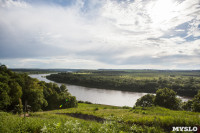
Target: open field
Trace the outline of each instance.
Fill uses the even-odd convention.
[[[46,132],[58,133],[65,132],[70,132],[74,133],[79,132],[86,132],[84,133],[93,132],[117,132],[115,133],[132,132],[140,133],[145,132],[153,133],[164,132],[171,132],[173,126],[196,126],[200,125],[200,113],[189,112],[185,111],[175,111],[164,108],[158,107],[141,108],[139,107],[133,109],[126,107],[119,107],[104,105],[91,104],[79,103],[77,108],[73,108],[56,110],[41,112],[30,113],[30,116],[25,118],[21,117],[18,115],[14,115],[4,112],[0,112],[0,132],[9,132],[13,133],[18,132],[35,132],[33,133]]]

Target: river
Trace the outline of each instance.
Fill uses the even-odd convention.
[[[110,105],[119,106],[126,106],[133,107],[138,99],[143,96],[147,94],[148,93],[130,92],[115,90],[111,90],[92,88],[86,87],[74,85],[64,84],[66,85],[69,92],[74,96],[76,96],[77,100],[88,101],[93,103]],[[37,78],[38,80],[48,82],[52,82],[56,83],[56,82],[46,79],[46,76],[50,74],[30,74],[29,76],[33,78]],[[190,98],[188,98],[177,96],[183,100],[181,101],[186,101]],[[57,83],[59,85],[61,85],[61,83]]]

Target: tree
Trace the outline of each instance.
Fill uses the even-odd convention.
[[[138,99],[137,100],[136,105],[135,103],[136,106],[147,107],[153,106],[154,102],[155,96],[150,94],[146,94],[148,95],[145,95],[142,97]]]
[[[197,96],[196,94],[193,100],[192,107],[192,111],[199,112],[200,112],[200,91],[199,89]]]
[[[184,102],[182,107],[183,109],[188,111],[192,111],[192,108],[193,100],[189,100],[186,102]]]
[[[53,88],[57,93],[61,93],[61,91],[59,87],[56,83],[53,83]]]
[[[19,101],[19,97],[20,99],[22,95],[22,89],[20,85],[16,82],[11,80],[9,84],[11,90],[10,91],[9,95],[11,98],[13,104],[16,104],[17,103],[18,105]]]
[[[68,98],[68,102],[66,102],[66,105],[65,103],[66,108],[77,107],[78,103],[75,96],[69,96]]]
[[[10,70],[4,65],[0,66],[0,110],[11,111],[15,113],[22,113],[24,107],[25,113],[27,110],[28,106],[30,107],[31,111],[37,111],[41,109],[47,110],[48,109],[58,109],[61,103],[63,107],[67,108],[69,107],[73,107],[77,106],[77,102],[75,97],[71,96],[71,94],[67,90],[65,85],[61,85],[60,88],[57,84],[53,83],[48,83],[41,81],[39,81],[30,77],[26,74],[21,74],[15,73]],[[67,105],[65,106],[64,105],[65,103]]]
[[[7,107],[11,104],[11,100],[9,95],[10,89],[8,85],[4,83],[1,83],[0,81],[0,110],[4,110],[8,108]]]
[[[68,91],[66,85],[62,84],[60,87],[61,92]]]
[[[156,91],[155,104],[156,105],[164,107],[171,109],[179,109],[180,107],[181,100],[177,98],[176,97],[176,92],[171,89],[167,88],[163,88],[165,89],[159,89]]]
[[[38,82],[36,81],[38,80],[32,80],[28,85],[28,89],[24,95],[26,95],[26,99],[24,100],[27,100],[29,105],[31,106],[32,111],[36,111],[40,110],[43,106],[47,106],[48,104],[46,100],[44,98],[42,85],[41,87]]]

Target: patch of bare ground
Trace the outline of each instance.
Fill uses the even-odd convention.
[[[55,114],[66,115],[73,117],[82,119],[87,120],[91,120],[99,122],[102,122],[106,120],[106,119],[92,115],[85,114],[79,113],[57,113]]]
[[[25,115],[25,117],[29,117],[30,116],[27,112]],[[20,117],[24,117],[24,114],[21,114]]]

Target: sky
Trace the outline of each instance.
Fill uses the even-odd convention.
[[[176,69],[195,70],[200,68],[200,0],[0,0],[0,63],[6,65],[10,68],[63,68],[86,69]]]

